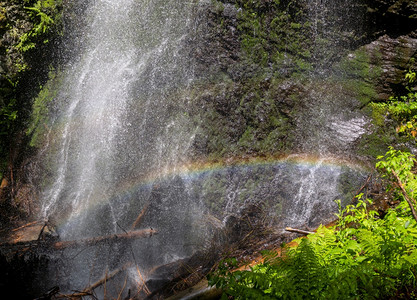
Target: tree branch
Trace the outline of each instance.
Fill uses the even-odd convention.
[[[401,180],[397,174],[394,170],[392,170],[392,174],[393,174],[397,181],[397,184],[400,188],[404,197],[406,200],[411,210],[413,216],[417,223],[417,215],[415,211],[414,206],[407,193],[401,181]],[[416,201],[413,198],[414,202]]]
[[[286,231],[298,233],[307,235],[310,234],[314,234],[315,232],[308,231],[297,229],[292,228],[290,227],[286,227],[285,229]]]

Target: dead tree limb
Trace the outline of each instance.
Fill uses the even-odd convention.
[[[372,178],[372,174],[368,176],[365,182],[361,187],[356,193],[352,200],[353,201],[362,191],[368,184],[371,178]]]
[[[298,233],[306,235],[310,234],[314,234],[315,232],[308,231],[297,229],[292,228],[290,227],[286,227],[285,229],[286,231]]]
[[[62,299],[72,299],[81,298],[89,296],[93,296],[94,295],[90,292],[76,292],[72,294],[58,294],[54,296],[55,298]]]
[[[138,226],[141,221],[143,217],[147,211],[150,205],[150,203],[147,203],[143,208],[141,212],[138,216],[133,224],[132,223],[131,230],[133,230]]]
[[[124,240],[149,237],[157,233],[157,231],[151,228],[149,229],[137,230],[125,233],[120,234],[116,234],[104,236],[95,237],[72,241],[67,241],[55,242],[52,246],[56,249],[62,249],[74,246],[93,245],[97,243],[105,241]]]
[[[392,170],[392,174],[393,174],[397,181],[397,184],[402,192],[402,193],[408,204],[411,210],[413,216],[417,223],[417,214],[416,214],[414,206],[405,189],[401,181],[401,180],[397,174],[394,170]],[[413,198],[413,202],[415,203],[415,201]]]
[[[42,228],[38,236],[37,240],[41,240],[42,237],[45,229],[45,228],[49,227],[48,226],[46,222],[42,227]]]
[[[33,221],[35,222],[31,222],[21,226],[17,228],[12,229],[12,232],[18,231],[24,228],[32,226],[38,224],[39,224],[43,221]]]
[[[82,291],[85,293],[92,292],[93,290],[102,285],[106,283],[106,282],[125,270],[131,266],[132,264],[129,262],[120,268],[115,270],[109,274],[106,273],[104,277],[93,284],[87,288]]]
[[[138,291],[144,290],[143,291],[148,295],[152,293],[150,291],[146,284],[145,280],[142,275],[140,271],[138,266],[136,265],[137,272],[139,276],[142,281],[142,282],[141,286],[138,289]]]

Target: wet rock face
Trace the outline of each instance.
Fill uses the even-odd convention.
[[[368,12],[368,23],[369,29],[374,30],[376,34],[388,34],[393,36],[397,36],[407,34],[415,30],[417,23],[417,2],[410,0],[367,0]],[[411,35],[415,36],[415,32]]]
[[[229,156],[269,154],[280,152],[309,151],[324,147],[326,152],[343,155],[355,154],[361,146],[361,136],[370,132],[370,118],[362,113],[371,101],[387,100],[389,96],[406,91],[404,76],[416,57],[417,5],[415,1],[304,1],[248,1],[242,0],[206,2],[190,54],[197,61],[196,74],[210,81],[197,92],[193,103],[192,114],[203,123],[196,122],[201,129],[194,142],[195,157],[215,155]],[[353,130],[345,131],[353,123]],[[331,121],[326,117],[332,115]]]
[[[416,48],[417,50],[417,38],[413,38],[412,35],[405,35],[393,38],[388,35],[384,35],[364,47],[365,51],[372,57],[370,68],[381,68],[381,76],[375,79],[378,81],[375,84],[380,100],[387,99],[394,94],[405,94],[405,89],[406,81],[404,77],[405,73],[411,68],[415,68],[411,62],[417,58]]]
[[[233,68],[239,60],[240,52],[240,46],[239,33],[237,28],[238,24],[238,9],[232,3],[220,4],[214,6],[208,3],[202,4],[201,13],[198,18],[199,25],[197,34],[193,35],[185,42],[192,47],[191,58],[197,61],[196,75],[201,76],[206,76],[209,74],[217,74],[225,73],[232,77],[236,77]]]
[[[404,94],[406,82],[404,79],[405,72],[414,68],[413,61],[417,56],[415,49],[417,45],[417,2],[405,0],[374,0],[372,1],[367,1],[367,12],[366,16],[367,20],[368,42],[364,47],[366,51],[372,58],[370,68],[380,67],[382,71],[380,76],[375,83],[379,98],[384,101],[390,96],[394,94]]]

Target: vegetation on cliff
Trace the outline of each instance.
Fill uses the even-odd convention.
[[[357,203],[349,205],[344,209],[339,205],[338,221],[335,225],[328,228],[320,226],[314,234],[295,240],[295,246],[284,247],[282,257],[273,252],[264,253],[265,262],[252,267],[250,271],[234,271],[237,265],[236,259],[227,259],[220,266],[217,271],[209,276],[209,283],[224,290],[224,299],[229,295],[237,299],[404,299],[417,298],[417,223],[416,204],[417,177],[415,173],[416,158],[412,154],[391,148],[385,155],[378,157],[379,161],[376,166],[387,181],[387,189],[388,201],[394,204],[382,213],[370,207],[372,200],[363,198],[363,194],[357,195]],[[376,108],[387,113],[386,117],[392,117],[396,121],[397,131],[402,132],[412,139],[416,137],[415,120],[415,112],[416,94],[410,86],[408,95],[391,98],[390,102],[374,104]],[[409,71],[406,76],[411,85],[415,83],[416,73]]]
[[[259,1],[236,0],[232,1],[213,0],[208,12],[210,37],[213,41],[208,48],[198,45],[196,57],[209,70],[216,74],[195,89],[194,107],[190,113],[199,129],[194,145],[196,156],[226,157],[268,155],[278,153],[313,152],[320,148],[339,156],[353,155],[361,159],[372,160],[386,151],[389,145],[403,141],[393,128],[371,120],[376,111],[371,104],[387,99],[390,94],[405,90],[404,73],[412,66],[412,58],[416,56],[413,35],[416,22],[412,4],[402,7],[398,1],[338,1],[322,1],[318,4],[303,0]],[[352,132],[352,140],[339,142],[345,132],[338,132],[338,128],[324,114],[347,120],[368,120],[362,123],[363,134]],[[387,28],[386,22],[411,25]],[[349,124],[352,130],[356,124]],[[201,58],[200,52],[207,54]]]
[[[402,149],[414,147],[417,134],[417,95],[413,86],[408,86],[407,95],[394,97],[385,102],[380,99],[380,86],[389,91],[403,89],[405,83],[397,80],[413,61],[408,59],[417,54],[408,52],[414,44],[407,45],[410,39],[398,38],[399,34],[408,34],[417,17],[406,12],[416,10],[414,1],[351,1],[352,7],[340,6],[341,0],[319,2],[333,13],[310,6],[307,0],[213,1],[209,19],[212,31],[204,42],[208,47],[195,46],[200,64],[195,69],[214,71],[191,88],[192,100],[181,106],[176,96],[166,99],[172,107],[195,121],[196,137],[193,146],[197,159],[257,156],[288,152],[308,152],[326,146],[328,153],[343,156],[357,151],[370,157],[385,151],[387,145],[394,144]],[[299,298],[416,297],[417,225],[408,200],[413,201],[417,183],[413,169],[415,161],[411,154],[391,149],[377,164],[390,184],[391,203],[400,203],[383,214],[369,209],[370,200],[359,197],[357,203],[340,210],[338,224],[330,228],[320,227],[316,234],[299,240],[297,247],[287,249],[286,257],[277,257],[272,253],[266,254],[266,263],[253,268],[252,272],[229,272],[234,263],[231,259],[211,278],[211,283],[225,289],[226,294],[239,298]],[[0,46],[0,177],[14,178],[11,168],[17,140],[25,138],[25,146],[42,146],[45,130],[49,130],[48,113],[57,107],[53,101],[62,82],[57,68],[50,68],[51,53],[48,49],[61,31],[61,0],[10,0],[0,2],[0,31],[3,35]],[[372,132],[360,141],[335,143],[341,134],[334,129],[339,119],[360,120],[363,112],[373,116],[373,123],[366,129]],[[391,47],[391,61],[384,56],[386,45],[398,43],[399,47]],[[406,78],[411,84],[415,83],[416,73],[411,69]],[[392,75],[393,81],[385,86],[386,73]],[[400,25],[385,29],[388,20]],[[0,188],[0,208],[4,207],[3,192]],[[342,114],[349,110],[359,114],[353,116]],[[318,135],[331,132],[327,140]],[[342,123],[343,130],[352,124]],[[385,33],[393,36],[380,39]],[[361,19],[365,11],[367,20]],[[377,38],[379,43],[370,43]],[[344,149],[341,144],[351,147]]]
[[[22,124],[27,117],[31,104],[31,96],[39,87],[43,80],[42,72],[49,67],[42,64],[51,59],[41,60],[48,56],[47,45],[51,37],[56,37],[60,27],[61,9],[61,0],[31,0],[17,1],[13,0],[5,2],[0,2],[0,31],[3,35],[0,46],[0,88],[1,92],[0,105],[0,176],[5,170],[11,149],[9,147],[13,142],[13,136],[17,134]],[[24,90],[31,87],[31,92]]]
[[[296,240],[296,246],[284,248],[284,255],[279,257],[273,252],[265,253],[265,263],[252,267],[250,271],[232,271],[236,266],[236,261],[232,259],[226,260],[210,278],[210,284],[224,289],[225,294],[234,296],[234,299],[321,299],[408,299],[416,297],[417,253],[417,223],[406,200],[407,196],[411,198],[412,189],[417,183],[416,176],[410,171],[416,161],[412,155],[391,149],[378,165],[392,181],[391,191],[396,201],[401,201],[397,206],[389,209],[383,216],[375,210],[369,209],[370,199],[363,200],[362,195],[358,195],[358,203],[340,210],[337,224],[329,228],[322,226],[317,229],[316,233]],[[404,194],[403,189],[409,191]]]
[[[53,52],[59,43],[62,31],[62,0],[9,0],[0,2],[0,32],[2,36],[0,40],[0,178],[1,182],[0,193],[0,224],[5,225],[17,216],[30,215],[30,207],[33,200],[33,193],[26,183],[29,174],[25,171],[20,171],[23,161],[27,160],[29,147],[25,131],[32,112],[32,103],[33,99],[47,79],[49,70],[57,61],[58,54]]]

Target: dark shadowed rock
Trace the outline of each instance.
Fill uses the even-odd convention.
[[[405,92],[404,88],[405,84],[405,74],[412,65],[412,61],[417,58],[417,39],[406,35],[393,38],[387,35],[383,35],[375,41],[369,44],[364,47],[365,51],[371,56],[371,61],[370,68],[381,68],[380,76],[375,84],[380,99],[387,99],[395,93]]]

